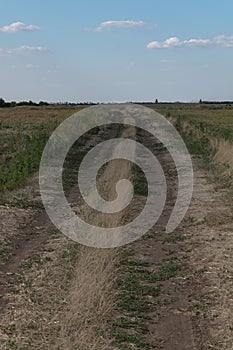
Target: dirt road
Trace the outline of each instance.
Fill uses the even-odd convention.
[[[232,226],[232,206],[227,200],[225,191],[215,188],[199,159],[193,159],[195,175],[194,193],[192,203],[184,220],[172,235],[165,234],[164,228],[176,197],[176,177],[170,157],[162,150],[158,155],[165,170],[169,188],[167,204],[163,215],[155,227],[143,238],[119,250],[98,250],[87,248],[82,248],[55,230],[43,210],[31,204],[39,202],[36,181],[26,189],[15,192],[13,197],[21,198],[16,207],[9,207],[9,201],[0,208],[1,222],[0,308],[1,312],[0,327],[0,349],[94,349],[99,350],[112,348],[117,349],[124,345],[126,349],[143,349],[162,348],[166,350],[233,349],[232,318],[233,303],[232,294],[233,280],[232,251],[233,247]],[[135,289],[133,295],[130,288],[122,291],[116,284],[116,279],[120,278],[124,282],[137,275],[137,282],[143,289]],[[143,196],[136,196],[136,207],[129,210],[129,216],[133,216],[143,203]],[[136,326],[135,319],[142,319],[144,329]],[[78,298],[71,291],[78,288],[82,291]],[[117,324],[114,334],[110,330],[112,322]],[[128,323],[127,328],[122,322],[123,317]],[[84,332],[77,332],[77,321],[80,328]],[[71,305],[76,305],[77,310],[72,310]],[[61,344],[61,337],[67,341]],[[112,346],[113,337],[117,338]],[[123,328],[124,337],[120,336]]]

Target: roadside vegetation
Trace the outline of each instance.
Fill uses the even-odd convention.
[[[162,104],[156,106],[156,110],[166,116],[175,126],[182,136],[191,154],[197,157],[201,157],[210,173],[214,178],[214,180],[220,187],[228,189],[230,195],[233,191],[233,113],[233,104],[211,104],[207,105],[199,103],[201,104],[178,104],[170,105]]]

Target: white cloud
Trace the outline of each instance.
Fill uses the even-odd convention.
[[[26,32],[39,30],[41,28],[35,25],[25,25],[24,23],[20,22],[15,22],[11,24],[6,26],[1,27],[0,30],[1,32],[8,33]]]
[[[224,47],[233,47],[233,35],[231,36],[220,35],[216,37],[215,36],[214,40],[216,44]]]
[[[88,30],[95,32],[101,32],[106,30],[115,29],[121,29],[126,28],[124,29],[133,28],[141,28],[146,26],[146,23],[142,21],[137,21],[127,20],[125,21],[110,21],[102,22],[98,27],[90,29]]]
[[[172,37],[162,42],[157,41],[153,41],[148,44],[146,48],[153,49],[151,48],[159,49],[178,48],[187,47],[185,48],[206,47],[214,47],[218,46],[223,47],[233,47],[233,36],[229,36],[222,35],[215,37],[212,39],[198,39],[180,40],[180,39],[176,37]]]
[[[24,45],[17,48],[9,49],[8,48],[9,53],[21,53],[34,52],[38,52],[38,53],[47,51],[47,48],[46,47],[38,46],[28,46]]]
[[[3,56],[10,56],[15,54],[32,53],[42,53],[47,51],[47,49],[46,47],[36,46],[28,46],[24,45],[17,48],[13,48],[5,49],[0,48],[0,57]]]

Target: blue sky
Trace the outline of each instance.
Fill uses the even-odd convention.
[[[222,1],[210,0],[190,2],[182,0],[112,1],[100,0],[95,2],[88,0],[47,1],[9,0],[0,2],[0,95],[6,100],[26,100],[69,101],[76,102],[91,101],[98,102],[152,101],[156,98],[165,101],[197,101],[201,98],[215,100],[233,100],[233,0]]]

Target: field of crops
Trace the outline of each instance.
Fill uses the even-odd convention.
[[[45,145],[51,133],[60,123],[63,120],[79,109],[69,108],[37,107],[18,107],[16,108],[4,108],[0,109],[0,191],[13,189],[14,187],[24,183],[25,179],[38,169],[41,156]]]
[[[209,135],[224,139],[225,141],[233,142],[233,105],[217,104],[213,104],[208,105],[202,104],[161,104],[151,108],[155,109],[162,114],[168,117],[173,117],[182,122],[187,122]]]

